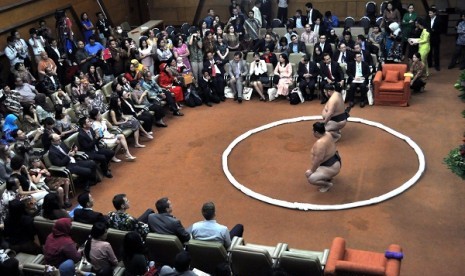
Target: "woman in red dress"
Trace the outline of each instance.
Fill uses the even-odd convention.
[[[167,89],[174,94],[175,99],[176,103],[182,102],[184,99],[183,91],[181,85],[180,87],[176,79],[172,74],[168,68],[168,64],[171,62],[171,58],[167,63],[163,63],[159,65],[160,72],[158,81],[160,86]]]

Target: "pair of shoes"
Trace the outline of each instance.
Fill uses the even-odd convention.
[[[265,103],[266,99],[263,97],[262,97],[258,100],[260,101],[264,101]]]
[[[220,100],[224,102],[226,99],[227,98],[223,96],[223,98],[222,96]]]
[[[168,126],[164,123],[156,123],[154,124],[158,127],[166,127]]]
[[[242,98],[240,96],[238,99],[238,103],[242,103]]]
[[[354,107],[354,102],[350,101],[352,102],[349,102],[349,106],[350,108]]]
[[[173,115],[176,116],[183,116],[185,115],[178,110],[177,110],[173,112]]]
[[[110,171],[106,171],[108,172],[104,173],[104,176],[108,178],[112,178],[113,176]]]
[[[307,100],[308,101],[313,101],[314,97],[313,96],[307,97],[306,101]]]
[[[205,103],[207,106],[212,107],[212,104],[209,102]]]
[[[144,148],[147,146],[140,144],[136,144],[135,147],[138,148]]]
[[[239,100],[238,99],[235,95],[234,100],[235,101]]]
[[[149,134],[148,134],[146,135],[145,136],[145,137],[151,140],[155,138],[151,135]]]
[[[67,209],[71,207],[72,207],[72,205],[69,201],[65,201],[63,205],[64,208]]]
[[[131,155],[127,155],[126,158],[127,161],[135,161],[136,157]]]
[[[86,192],[90,192],[90,185],[89,187],[88,185],[84,187],[84,191]]]
[[[121,162],[121,160],[115,157],[114,156],[111,160],[112,162],[117,163]]]
[[[360,107],[363,108],[365,107],[365,102],[363,101],[361,102],[360,103]]]

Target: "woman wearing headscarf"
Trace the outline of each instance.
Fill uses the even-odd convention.
[[[171,59],[164,63],[160,64],[159,69],[160,69],[159,84],[162,88],[166,88],[167,89],[172,93],[174,93],[176,103],[177,102],[178,103],[184,100],[184,96],[183,94],[182,87],[181,86],[177,86],[175,82],[175,78],[167,67],[171,63]]]
[[[78,251],[76,244],[72,239],[70,235],[71,229],[71,218],[61,218],[56,221],[52,229],[52,233],[48,235],[43,249],[44,251],[45,260],[46,264],[52,265],[58,267],[67,260],[71,260],[76,263],[80,260],[82,256],[82,252]]]
[[[16,115],[12,114],[10,114],[6,116],[4,123],[2,127],[3,134],[5,139],[9,142],[14,142],[15,140],[11,135],[12,131],[17,130],[18,128],[18,126],[16,124],[18,119]]]

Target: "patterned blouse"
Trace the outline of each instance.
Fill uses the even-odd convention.
[[[108,213],[110,226],[112,228],[123,231],[137,231],[141,236],[145,238],[149,232],[149,228],[147,224],[140,222],[136,219],[130,215],[126,213],[112,211]]]
[[[424,82],[426,82],[427,78],[425,67],[424,63],[421,61],[415,61],[417,62],[413,62],[410,67],[410,71],[413,75],[413,77],[411,81],[413,83],[415,80],[419,79],[423,81]]]

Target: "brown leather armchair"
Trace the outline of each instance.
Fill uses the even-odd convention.
[[[346,276],[353,275],[363,275],[368,276],[372,275],[389,276],[396,276],[400,275],[401,260],[392,258],[386,258],[384,253],[373,252],[347,248],[345,238],[337,237],[333,240],[332,244],[327,262],[324,271],[324,276],[333,276],[342,275]],[[391,252],[403,252],[400,246],[392,243],[387,250]]]
[[[377,105],[406,106],[408,106],[408,102],[410,98],[411,92],[410,87],[411,77],[405,77],[404,75],[407,71],[407,64],[384,64],[382,70],[377,72],[373,81],[374,89],[374,104]]]

